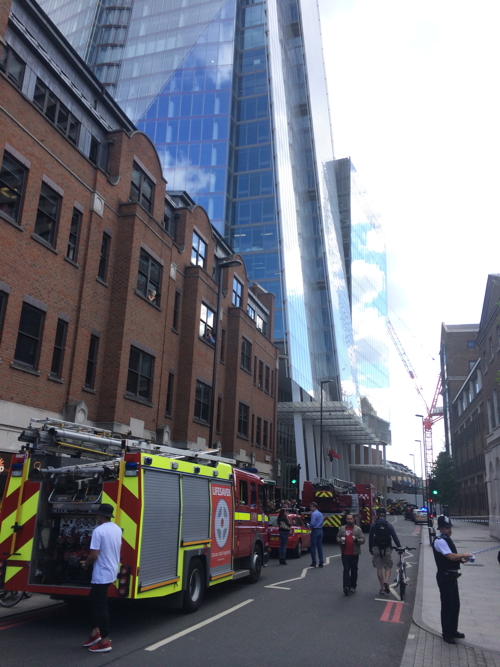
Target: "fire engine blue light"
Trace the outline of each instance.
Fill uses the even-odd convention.
[[[11,476],[14,477],[18,477],[22,476],[23,472],[23,463],[15,463],[13,464],[12,465],[12,469]]]
[[[138,466],[137,462],[127,462],[125,465],[125,476],[138,476]]]

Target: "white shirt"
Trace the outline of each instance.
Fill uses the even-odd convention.
[[[444,555],[446,555],[452,552],[446,539],[440,539],[441,534],[435,539],[434,544],[434,546],[435,550]]]
[[[111,584],[117,579],[120,560],[120,553],[122,537],[122,531],[114,522],[105,522],[97,527],[92,534],[90,549],[99,551],[97,559],[93,566],[92,578],[91,583],[96,584]]]

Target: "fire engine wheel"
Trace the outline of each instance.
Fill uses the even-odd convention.
[[[251,558],[250,565],[250,574],[248,577],[248,581],[253,584],[258,582],[261,573],[262,567],[262,555],[260,546],[255,545]]]
[[[296,547],[293,551],[293,557],[296,558],[300,558],[302,555],[302,542],[299,538],[299,540]]]
[[[5,607],[11,607],[17,604],[21,599],[23,595],[23,591],[8,591],[2,590],[0,593],[0,606]]]
[[[205,574],[203,565],[199,559],[195,558],[190,562],[187,580],[187,586],[184,595],[183,608],[188,613],[192,613],[198,610],[203,599],[205,587],[204,580]]]

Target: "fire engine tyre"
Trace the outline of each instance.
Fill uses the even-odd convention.
[[[23,591],[8,591],[2,590],[0,593],[0,606],[5,607],[11,607],[17,604],[21,599],[23,595]]]
[[[254,547],[250,562],[250,574],[247,579],[249,583],[253,584],[257,583],[260,577],[262,568],[262,561],[263,563],[261,546],[257,544]]]
[[[202,602],[205,590],[205,573],[204,566],[198,558],[194,558],[190,561],[186,585],[186,590],[184,591],[183,608],[185,612],[192,613],[198,610]]]
[[[299,540],[296,547],[293,551],[292,553],[294,558],[298,559],[299,558],[302,556],[302,542],[299,538]]]

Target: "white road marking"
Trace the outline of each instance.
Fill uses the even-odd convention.
[[[405,604],[403,601],[399,600],[392,600],[388,598],[375,598],[376,601],[391,602],[391,603],[400,604]]]
[[[275,583],[264,587],[267,588],[286,590],[292,590],[287,587],[281,586],[281,584],[289,583],[295,581],[303,579],[306,575],[308,570],[315,569],[311,565],[302,570],[301,575],[297,577]],[[332,556],[327,557],[325,561],[325,566],[329,564],[331,559],[335,558],[340,557],[340,553]]]
[[[252,598],[208,619],[182,631],[174,635],[145,648],[148,651],[153,651],[188,634],[205,626],[241,608],[254,601]]]

